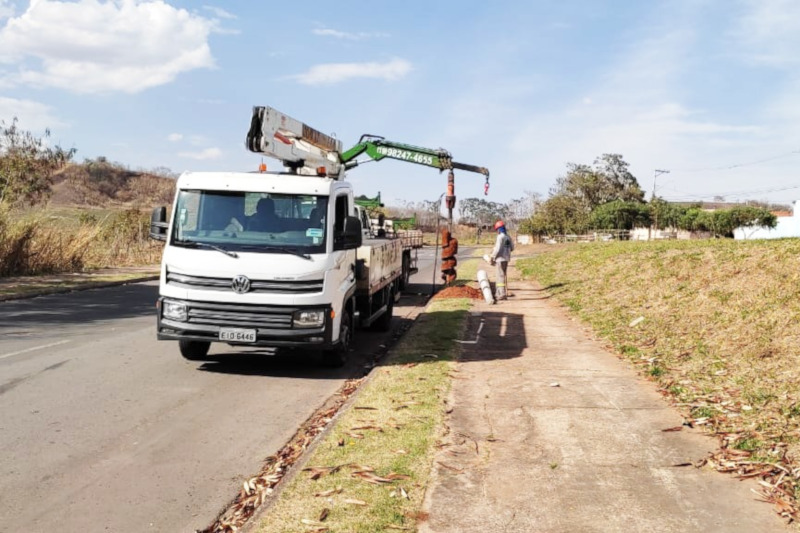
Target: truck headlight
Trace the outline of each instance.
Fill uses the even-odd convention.
[[[294,313],[293,318],[293,326],[296,328],[317,328],[323,326],[325,319],[325,310],[302,310]]]
[[[162,318],[183,322],[187,320],[187,306],[182,303],[166,300],[162,302]]]

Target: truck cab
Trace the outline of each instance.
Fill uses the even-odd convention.
[[[360,221],[354,217],[353,192],[348,182],[324,178],[275,174],[203,172],[184,174],[179,178],[171,218],[167,224],[164,208],[154,210],[155,236],[165,241],[161,270],[157,335],[160,340],[178,340],[182,354],[189,359],[204,359],[210,342],[279,347],[312,347],[337,353],[348,349],[353,327],[356,255],[362,236]]]
[[[355,205],[352,186],[344,180],[347,166],[340,141],[270,107],[255,106],[245,143],[250,151],[279,159],[285,172],[190,172],[180,176],[170,219],[164,206],[153,210],[150,237],[165,241],[160,278],[157,331],[159,340],[178,340],[182,356],[192,360],[204,359],[212,342],[249,346],[312,348],[323,352],[325,363],[339,367],[345,362],[356,324],[388,330],[394,303],[412,271],[411,248],[399,240],[366,241],[372,236],[367,212]]]
[[[356,217],[359,218],[361,224],[363,239],[366,240],[370,239],[374,237],[372,230],[372,226],[371,221],[367,212],[362,206],[356,205],[355,207],[356,213]]]

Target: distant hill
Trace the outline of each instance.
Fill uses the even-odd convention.
[[[169,204],[172,200],[175,188],[176,176],[166,169],[156,169],[152,171],[133,171],[120,164],[107,161],[103,157],[95,160],[88,160],[80,164],[72,163],[61,170],[54,176],[50,205],[57,206],[122,207],[141,208],[148,208],[153,206]]]

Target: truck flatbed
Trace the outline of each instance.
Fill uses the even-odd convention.
[[[396,279],[402,274],[403,260],[403,245],[400,240],[392,239],[367,239],[362,242],[362,246],[356,250],[358,263],[357,272],[357,291],[372,294],[381,289]]]

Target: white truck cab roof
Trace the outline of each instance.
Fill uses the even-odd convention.
[[[273,193],[321,195],[330,195],[332,191],[341,188],[350,189],[350,185],[345,182],[321,177],[281,173],[237,172],[186,172],[179,177],[177,183],[177,189],[222,190]]]

